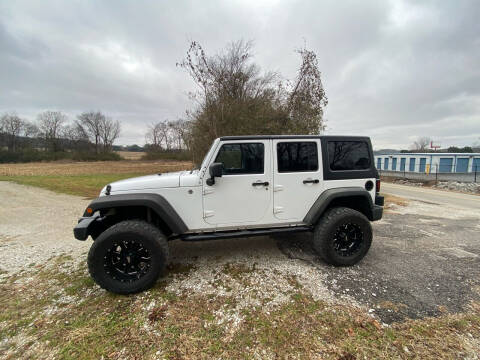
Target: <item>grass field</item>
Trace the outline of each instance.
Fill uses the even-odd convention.
[[[139,160],[147,153],[145,152],[140,152],[122,151],[118,151],[114,152],[116,153],[126,160]]]
[[[0,165],[0,181],[10,181],[25,185],[35,186],[45,188],[53,191],[91,198],[96,197],[103,186],[111,182],[132,177],[158,173],[176,171],[190,169],[193,165],[187,162],[147,161],[103,161],[101,162],[61,162],[39,163],[17,164],[4,164]]]
[[[420,320],[410,320],[385,327],[360,308],[341,304],[333,305],[313,298],[298,285],[288,294],[290,301],[266,313],[261,306],[243,309],[243,320],[233,333],[230,328],[234,319],[227,318],[223,323],[218,321],[219,314],[227,314],[236,309],[238,300],[226,293],[215,296],[180,294],[169,291],[166,287],[177,277],[185,277],[195,270],[192,266],[173,266],[168,277],[158,283],[153,289],[137,295],[120,296],[107,293],[95,286],[83,265],[73,265],[71,257],[64,256],[53,259],[48,265],[36,266],[33,274],[13,276],[0,281],[0,300],[2,307],[0,318],[0,339],[6,339],[0,346],[7,358],[118,359],[307,359],[435,359],[474,358],[476,340],[480,335],[480,306],[474,303],[470,312]],[[233,280],[248,284],[252,270],[247,271],[232,264],[225,269]]]

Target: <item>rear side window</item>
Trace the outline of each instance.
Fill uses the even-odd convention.
[[[328,154],[330,169],[334,171],[351,170],[362,170],[369,169],[371,166],[370,154],[368,144],[363,141],[328,141]]]
[[[238,144],[224,144],[219,151],[215,160],[215,162],[220,162],[224,164],[223,175],[246,174],[260,174],[264,172],[264,143],[240,143]]]
[[[278,142],[277,146],[278,172],[297,172],[314,171],[318,170],[318,161],[317,144],[314,142]]]

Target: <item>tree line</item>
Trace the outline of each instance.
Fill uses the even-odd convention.
[[[35,121],[29,121],[20,117],[15,113],[5,113],[0,116],[0,147],[2,151],[2,157],[14,159],[19,157],[11,157],[8,153],[18,154],[26,151],[44,153],[81,152],[92,153],[97,155],[111,153],[113,144],[120,134],[121,126],[119,121],[107,116],[99,111],[82,112],[73,121],[60,111],[52,111],[48,110],[38,114]]]

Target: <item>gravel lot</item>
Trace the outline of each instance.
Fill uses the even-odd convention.
[[[74,241],[72,229],[88,204],[88,200],[84,200],[78,197],[54,193],[46,190],[0,181],[0,198],[2,202],[0,209],[0,272],[16,272],[42,263],[55,256],[67,253],[80,259],[81,254],[88,250],[90,244],[86,242]]]
[[[226,290],[240,299],[237,311],[217,315],[218,322],[225,318],[233,327],[241,321],[241,308],[262,305],[267,309],[288,300],[283,294],[296,285],[290,280],[293,276],[314,298],[334,302],[347,302],[360,306],[383,322],[388,323],[409,317],[416,318],[463,310],[471,300],[479,298],[480,266],[480,212],[411,200],[406,207],[391,205],[383,220],[374,224],[374,242],[370,252],[360,265],[349,268],[333,268],[322,263],[312,251],[308,236],[301,235],[275,239],[266,237],[234,240],[220,240],[201,243],[188,243],[177,241],[171,243],[172,266],[188,264],[192,269],[187,276],[177,276],[169,285],[171,291],[214,295]],[[78,197],[56,194],[49,191],[0,181],[0,196],[4,205],[0,210],[0,277],[7,277],[12,273],[43,263],[55,255],[68,254],[79,261],[85,261],[90,241],[80,242],[73,239],[72,228],[88,202]],[[231,281],[236,277],[231,274],[239,269],[250,276],[248,287],[240,281]]]

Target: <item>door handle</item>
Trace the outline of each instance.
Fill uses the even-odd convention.
[[[319,180],[317,179],[305,179],[307,180],[303,180],[303,184],[311,183],[314,184],[318,184],[319,182]]]
[[[259,182],[261,181],[252,183],[252,186],[268,186],[269,184],[269,182],[265,181],[267,182]]]

